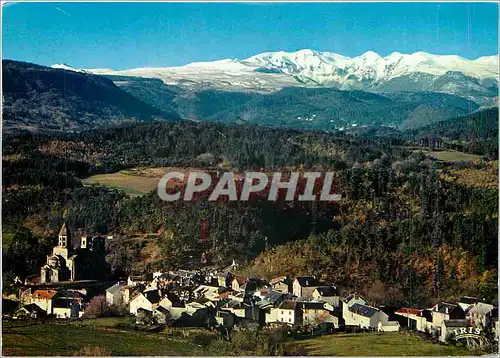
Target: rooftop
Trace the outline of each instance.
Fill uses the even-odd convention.
[[[450,313],[454,310],[459,308],[459,306],[457,305],[445,302],[443,302],[438,304],[433,307],[433,311],[446,314]]]
[[[33,297],[37,299],[52,299],[57,293],[57,291],[55,290],[37,290],[33,293]]]
[[[402,314],[413,315],[417,315],[422,311],[421,309],[409,308],[401,308],[397,310],[396,309],[395,313],[400,315]]]
[[[355,303],[348,309],[351,311],[360,315],[367,317],[371,317],[379,311],[379,310],[373,307],[367,306],[361,304]]]
[[[479,299],[472,297],[465,296],[460,298],[459,298],[458,302],[461,303],[469,304],[473,304],[479,301],[477,300]]]
[[[296,301],[286,300],[281,303],[278,308],[280,309],[295,310],[297,306],[297,302]]]
[[[318,286],[319,282],[317,280],[314,276],[300,276],[295,278],[298,282],[301,287],[305,287]]]
[[[33,303],[31,304],[26,305],[20,308],[23,309],[30,313],[38,312],[45,312],[44,310],[37,305]]]
[[[306,310],[319,310],[324,309],[324,303],[320,302],[297,302],[299,307]]]
[[[239,275],[235,276],[233,280],[236,280],[239,285],[240,285],[244,284],[247,280],[247,277]]]
[[[444,320],[443,323],[446,327],[468,327],[469,324],[468,320],[464,319],[455,319],[451,320]]]
[[[336,296],[338,294],[337,291],[336,287],[330,286],[320,286],[316,288],[317,291],[321,296],[328,297]]]
[[[69,231],[65,222],[64,222],[59,232],[59,236],[67,236],[69,235]]]

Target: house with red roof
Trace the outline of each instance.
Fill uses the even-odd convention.
[[[53,299],[56,295],[57,294],[57,290],[52,290],[50,289],[46,290],[35,290],[31,296],[31,302],[29,303],[33,303],[35,304],[42,309],[48,313],[46,314],[51,314],[53,309],[52,307]]]
[[[400,308],[394,312],[396,315],[407,318],[407,322],[408,328],[416,330],[422,332],[430,332],[432,329],[432,313],[428,310],[424,309],[412,308]]]

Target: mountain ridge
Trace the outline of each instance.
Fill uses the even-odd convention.
[[[294,52],[266,52],[243,59],[224,59],[206,62],[193,62],[183,66],[171,67],[149,67],[115,71],[110,69],[79,69],[61,65],[53,65],[53,67],[76,71],[82,71],[102,75],[113,75],[132,76],[161,79],[166,85],[177,85],[196,90],[209,88],[236,91],[274,92],[286,87],[332,87],[344,90],[361,90],[373,92],[414,91],[429,91],[453,94],[471,99],[480,104],[493,104],[498,96],[498,55],[484,56],[471,60],[455,55],[435,55],[420,51],[410,54],[394,52],[384,57],[372,51],[368,51],[358,57],[349,57],[331,52],[323,52],[307,49]]]
[[[92,74],[60,70],[25,62],[9,60],[2,60],[3,76],[2,86],[3,102],[3,130],[22,128],[33,130],[78,130],[118,124],[133,121],[180,120],[178,114],[172,111],[161,110],[146,103],[120,88],[112,81],[102,76],[97,76]]]
[[[451,94],[428,91],[402,91],[405,87],[396,83],[397,91],[380,91],[375,93],[362,90],[343,90],[333,87],[286,86],[276,91],[265,93],[250,91],[226,91],[212,88],[192,90],[188,87],[167,85],[163,79],[109,75],[95,75],[90,73],[69,71],[63,68],[55,69],[27,63],[4,60],[4,124],[13,127],[39,128],[57,130],[81,130],[118,124],[128,121],[148,121],[182,119],[197,121],[212,121],[237,124],[242,123],[332,131],[342,131],[352,127],[389,126],[405,129],[417,127],[468,114],[480,107],[475,101]],[[461,79],[466,75],[455,74],[449,77]]]

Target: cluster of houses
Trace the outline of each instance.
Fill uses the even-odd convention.
[[[245,277],[231,272],[235,268],[234,264],[227,268],[205,272],[182,270],[165,273],[158,272],[153,274],[149,280],[138,277],[131,277],[125,282],[118,282],[106,291],[106,303],[111,306],[125,306],[131,314],[136,315],[138,324],[176,324],[182,326],[208,326],[218,324],[227,327],[252,324],[269,327],[286,326],[293,328],[315,327],[322,326],[334,329],[343,328],[354,328],[384,332],[395,332],[403,328],[432,334],[445,342],[456,327],[472,327],[491,328],[498,333],[498,309],[492,305],[471,297],[463,297],[456,303],[442,302],[426,309],[404,308],[374,307],[356,293],[343,298],[335,285],[323,283],[313,276],[290,277],[280,276],[267,281],[260,278]]]
[[[137,323],[147,323],[151,322],[164,323],[166,319],[179,325],[204,325],[217,324],[228,326],[250,323],[258,324],[263,326],[286,325],[293,327],[318,325],[324,323],[335,329],[340,326],[341,299],[335,286],[320,283],[315,277],[298,277],[293,280],[286,276],[276,278],[268,282],[259,278],[254,278],[233,274],[230,270],[210,271],[203,273],[196,271],[179,270],[166,273],[154,273],[149,280],[131,276],[126,282],[119,282],[106,290],[106,300],[109,306],[127,306],[129,313],[137,316]]]
[[[407,320],[407,326],[411,329],[421,332],[426,332],[438,334],[440,342],[445,342],[452,338],[455,330],[458,328],[476,327],[482,329],[490,329],[495,332],[496,340],[498,340],[499,329],[498,316],[498,308],[491,304],[479,301],[476,297],[462,297],[455,303],[441,302],[428,309],[400,308],[394,313]]]
[[[105,290],[105,305],[136,316],[136,323],[144,325],[164,325],[235,328],[251,325],[270,327],[284,326],[300,330],[321,327],[328,329],[352,329],[375,330],[381,332],[395,332],[403,328],[432,334],[445,343],[457,327],[473,327],[490,328],[498,332],[498,311],[496,307],[472,297],[463,297],[456,303],[442,302],[426,309],[374,307],[357,294],[341,296],[337,286],[319,281],[315,276],[304,276],[296,277],[282,276],[267,280],[234,274],[236,266],[234,262],[223,269],[185,270],[153,273],[147,276],[131,276],[125,281],[117,282]],[[90,298],[85,290],[69,289],[43,289],[33,290],[29,288],[20,293],[21,307],[16,314],[35,318],[51,314],[58,318],[77,318],[82,316]]]
[[[87,293],[85,289],[39,289],[33,290],[29,288],[20,291],[19,296],[19,307],[13,314],[14,317],[21,318],[42,318],[50,315],[56,318],[79,318],[83,316],[85,304],[87,303]]]

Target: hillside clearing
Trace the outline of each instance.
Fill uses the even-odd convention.
[[[119,171],[115,173],[101,174],[94,175],[82,180],[83,185],[98,185],[120,190],[124,191],[128,196],[138,196],[146,194],[156,189],[159,181],[162,176],[168,172],[175,171],[183,172],[187,177],[187,173],[194,171],[200,171],[200,169],[194,168],[162,167],[146,168],[142,167],[138,167]],[[168,183],[174,185],[172,181]]]
[[[475,160],[479,160],[483,157],[476,155],[470,154],[457,151],[447,150],[442,151],[424,151],[425,154],[435,158],[440,161],[453,162],[469,162]]]

